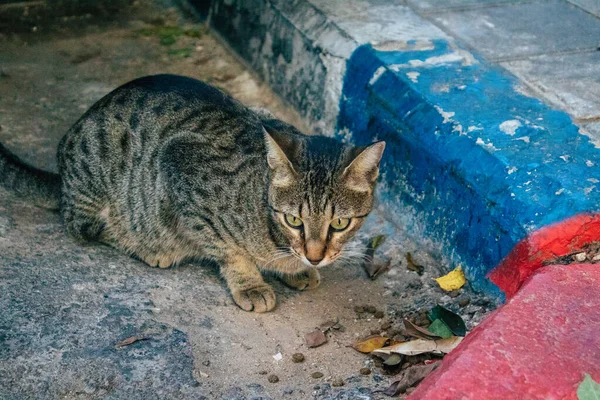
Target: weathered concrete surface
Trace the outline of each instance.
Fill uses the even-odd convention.
[[[416,9],[422,12],[427,12],[451,9],[461,9],[476,8],[488,5],[495,5],[505,3],[515,3],[521,0],[406,0],[406,2]]]
[[[525,2],[517,4],[505,4],[499,7],[490,7],[439,13],[432,17],[441,26],[464,43],[475,49],[489,61],[511,59],[543,54],[596,49],[600,35],[600,22],[593,16],[563,0],[545,0],[534,2]]]
[[[600,18],[600,3],[596,0],[569,0],[569,2],[576,5],[590,13],[595,15]]]
[[[462,399],[558,399],[577,400],[576,389],[587,373],[596,381],[600,381],[600,343],[598,333],[600,322],[600,270],[597,265],[582,265],[572,264],[547,266],[539,270],[510,301],[492,314],[461,343],[454,351],[444,358],[442,366],[423,381],[409,399],[445,400]]]
[[[559,108],[563,109],[579,123],[600,118],[600,50],[582,53],[572,54],[548,55],[501,63],[501,65],[517,76],[525,84],[536,91],[539,97],[545,97]],[[600,45],[600,34],[596,40]]]
[[[325,15],[306,1],[262,1],[250,2],[234,0],[236,1],[214,1],[210,16],[210,23],[237,53],[269,84],[272,89],[303,114],[316,132],[331,135],[335,125],[345,65],[345,61],[356,47],[356,42],[335,25],[331,23]]]
[[[387,387],[390,379],[366,356],[346,347],[389,320],[397,331],[404,315],[440,303],[458,311],[472,329],[491,307],[465,287],[460,297],[470,296],[472,303],[461,309],[457,299],[440,292],[432,278],[439,276],[447,266],[430,244],[410,240],[402,226],[395,226],[381,217],[381,208],[371,217],[357,244],[378,233],[391,235],[377,254],[377,263],[390,259],[391,270],[376,280],[369,280],[358,263],[324,269],[322,286],[314,292],[296,292],[286,288],[270,277],[279,298],[276,311],[260,315],[243,312],[234,305],[215,268],[189,264],[170,270],[153,269],[110,248],[96,244],[78,244],[67,236],[58,215],[28,205],[13,195],[0,190],[0,399],[9,399],[223,399],[362,399],[379,398],[373,391]],[[159,22],[198,29],[168,11],[148,12],[142,4],[130,13],[130,22],[106,27],[96,21],[88,30],[45,36],[19,35],[0,41],[0,140],[33,164],[54,170],[56,144],[69,126],[94,102],[116,86],[141,75],[164,72],[182,74],[206,80],[217,85],[251,106],[265,106],[277,115],[307,131],[299,115],[284,105],[265,85],[259,82],[208,34],[198,38],[182,36],[172,46],[160,46],[158,35],[143,36],[139,29],[154,30]],[[329,343],[315,349],[305,348],[303,336],[322,323],[338,317],[345,330],[329,333]],[[384,321],[354,313],[354,305],[373,305],[386,313]],[[422,277],[407,269],[404,255],[409,250],[426,271]],[[148,338],[118,350],[115,344],[134,335]],[[307,361],[294,365],[291,354],[302,351]],[[330,386],[334,377],[344,378],[344,388]],[[374,373],[365,377],[358,373],[361,367],[370,366]],[[268,374],[277,374],[279,383],[268,383]],[[310,375],[319,370],[325,377],[313,380]],[[281,362],[272,357],[281,352]]]

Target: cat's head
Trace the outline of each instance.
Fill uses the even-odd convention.
[[[366,147],[353,147],[323,136],[309,136],[285,134],[270,130],[265,132],[265,137],[269,170],[269,192],[268,200],[275,219],[290,243],[289,250],[306,265],[321,267],[331,263],[342,256],[344,246],[355,234],[372,208],[375,184],[379,173],[379,165],[385,146],[385,142],[378,142]]]

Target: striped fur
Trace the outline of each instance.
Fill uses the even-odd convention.
[[[105,242],[154,266],[167,267],[189,259],[211,259],[218,262],[236,303],[245,310],[270,311],[275,305],[275,294],[262,278],[260,269],[278,272],[285,282],[299,289],[317,287],[320,278],[317,271],[307,260],[307,251],[320,252],[323,259],[318,268],[341,257],[343,245],[353,236],[372,207],[374,185],[383,148],[382,142],[366,148],[354,148],[325,137],[303,135],[291,126],[264,113],[249,109],[215,88],[194,79],[169,75],[158,75],[138,79],[120,87],[100,100],[78,120],[61,141],[58,150],[59,175],[33,169],[0,146],[0,183],[45,206],[54,207],[58,204],[69,233],[77,239]],[[351,218],[348,229],[334,233],[328,224],[337,217]],[[302,229],[293,228],[284,221],[286,212],[304,220]]]

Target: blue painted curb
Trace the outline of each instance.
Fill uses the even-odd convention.
[[[481,59],[445,40],[423,42],[409,42],[402,50],[382,51],[365,44],[355,50],[347,64],[338,120],[338,135],[360,144],[369,143],[375,139],[388,141],[388,146],[382,163],[383,199],[391,218],[399,220],[400,202],[415,209],[423,222],[425,233],[434,240],[441,242],[447,256],[464,267],[466,275],[475,288],[501,298],[503,294],[485,277],[526,235],[544,226],[583,212],[597,210],[600,200],[596,177],[600,178],[600,152],[577,128],[566,113],[553,110],[538,100],[524,95],[517,90],[519,81],[503,69],[488,65]]]

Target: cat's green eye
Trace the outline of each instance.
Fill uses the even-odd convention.
[[[346,229],[349,226],[350,220],[349,218],[337,218],[331,222],[330,225],[334,230],[339,231]]]
[[[285,220],[288,225],[294,228],[299,228],[303,225],[303,221],[301,219],[289,214],[285,214]]]

